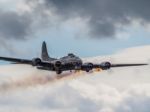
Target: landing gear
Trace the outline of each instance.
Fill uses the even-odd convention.
[[[91,70],[87,69],[86,72],[89,72]]]
[[[63,72],[60,70],[56,70],[57,75],[58,74],[61,74]]]

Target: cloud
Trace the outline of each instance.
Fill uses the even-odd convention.
[[[85,111],[90,112],[92,111],[97,112],[131,112],[135,111],[140,112],[149,112],[150,98],[150,79],[149,72],[150,74],[149,66],[125,68],[118,68],[114,69],[112,73],[110,74],[106,71],[99,73],[93,73],[85,74],[87,73],[81,75],[77,74],[76,75],[81,77],[72,76],[72,74],[65,74],[69,77],[58,77],[54,72],[37,70],[37,69],[27,65],[8,65],[0,67],[0,111],[8,112],[12,110],[19,112],[27,112],[25,111],[32,112],[36,111],[39,112],[47,112],[45,111],[54,112],[81,112]],[[150,57],[150,53],[145,52],[150,50],[150,46],[146,46],[144,47],[139,47],[125,50],[125,51],[115,55],[110,56],[114,58],[114,62],[121,62],[121,60],[125,62],[131,62],[127,57],[131,57],[136,63],[142,60],[142,62],[146,60]],[[87,61],[94,61],[98,62],[103,59],[103,61],[110,57],[101,58],[103,57],[97,57],[95,58],[91,58]],[[134,71],[138,69],[138,73]],[[134,58],[136,54],[136,59]]]
[[[122,99],[120,103],[117,107],[115,111],[118,112],[131,112],[135,111],[140,112],[146,112],[150,111],[150,108],[149,110],[148,105],[150,105],[150,90],[149,92],[150,87],[149,83],[147,84],[137,85],[139,84],[132,86],[134,87],[131,87],[126,91],[123,93],[123,95]]]
[[[23,112],[27,111],[31,112],[37,110],[42,112],[49,111],[63,112],[67,111],[80,112],[85,111],[89,112],[93,111],[102,112],[130,112],[134,111],[141,112],[145,112],[149,111],[150,96],[149,95],[149,84],[135,85],[124,90],[120,90],[112,86],[103,84],[104,83],[94,83],[97,85],[92,85],[84,82],[76,81],[71,82],[73,81],[69,82],[59,82],[59,84],[46,85],[38,86],[40,87],[29,88],[18,90],[0,95],[0,104],[1,110],[6,111],[10,109],[16,110],[17,112],[21,111]],[[26,97],[23,96],[25,95]]]
[[[37,1],[33,0],[32,1],[26,0],[28,2],[34,4],[36,4],[37,8],[33,7],[35,9],[41,9],[42,13],[50,11],[52,11],[59,16],[62,20],[62,22],[78,17],[82,18],[83,21],[87,21],[88,28],[91,35],[90,37],[105,38],[112,38],[116,36],[117,32],[122,31],[126,26],[131,25],[132,22],[136,20],[141,20],[139,21],[143,26],[143,23],[148,23],[149,25],[150,19],[149,11],[150,9],[149,7],[150,1],[146,0],[139,1],[133,0],[122,1],[118,0],[91,0],[85,0],[87,1],[81,0],[45,0],[41,2],[36,0]]]
[[[2,11],[1,9],[0,14],[0,38],[2,38],[6,40],[9,39],[20,39],[18,40],[25,39],[31,32],[31,20],[30,16],[29,18],[27,14],[23,14],[23,15],[16,12],[10,11]]]
[[[44,1],[38,0],[25,0],[21,2],[16,2],[16,7],[15,5],[13,6],[14,10],[12,12],[9,8],[9,10],[1,10],[0,13],[0,37],[2,38],[21,39],[25,39],[31,37],[31,35],[41,30],[38,29],[49,28],[56,25],[56,26],[60,26],[67,21],[77,19],[75,18],[80,18],[81,22],[86,24],[84,28],[85,28],[85,32],[82,29],[82,33],[86,33],[90,34],[89,37],[94,38],[112,38],[117,37],[118,32],[123,32],[127,26],[132,25],[132,22],[137,20],[141,25],[144,25],[149,24],[150,20],[149,10],[149,6],[150,2],[147,0],[138,1],[134,0],[130,1],[130,0],[125,1],[115,0],[88,0],[84,1],[78,0],[42,0]],[[79,28],[80,30],[80,26],[79,24]]]

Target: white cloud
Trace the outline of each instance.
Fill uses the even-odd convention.
[[[117,68],[110,71],[106,71],[99,73],[92,73],[80,75],[78,77],[74,76],[70,76],[61,78],[56,77],[55,73],[37,70],[31,66],[23,65],[7,65],[0,67],[0,111],[11,112],[9,111],[22,112],[35,112],[33,111],[40,112],[71,112],[69,111],[76,112],[80,112],[84,111],[89,112],[136,112],[148,112],[150,111],[149,107],[150,103],[150,77],[149,75],[150,71],[149,66],[125,68]],[[129,49],[121,53],[109,57],[113,57],[113,62],[128,62],[132,59],[136,57],[137,58],[132,61],[137,63],[143,61],[145,62],[150,56],[150,53],[147,53],[150,49],[150,46],[141,47]],[[94,61],[103,61],[111,58],[107,57],[104,58],[99,57],[95,58],[88,59]],[[123,58],[127,56],[129,58]]]

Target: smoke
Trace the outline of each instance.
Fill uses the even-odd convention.
[[[38,70],[34,70],[28,74],[22,74],[22,77],[16,78],[17,77],[11,78],[13,77],[8,78],[7,80],[1,81],[0,86],[0,92],[5,92],[16,91],[18,89],[24,89],[36,87],[40,86],[47,85],[60,81],[65,81],[73,79],[75,79],[80,76],[84,75],[83,71],[82,73],[78,73],[72,72],[73,73],[67,72],[60,74],[62,75],[58,75],[55,73],[49,73],[45,72],[47,73],[40,71],[42,72],[36,71]],[[22,66],[21,64],[20,66]]]
[[[22,89],[30,87],[35,87],[39,85],[43,85],[51,82],[55,80],[55,78],[48,76],[44,75],[42,76],[41,74],[41,76],[34,74],[29,74],[31,75],[27,75],[21,78],[17,79],[10,79],[1,83],[0,86],[0,91],[3,92],[7,92],[11,90]]]

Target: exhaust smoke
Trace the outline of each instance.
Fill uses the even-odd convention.
[[[0,92],[5,92],[12,91],[18,89],[24,89],[28,88],[35,87],[39,86],[53,83],[59,81],[63,81],[77,78],[78,77],[84,75],[84,72],[73,72],[75,71],[71,72],[63,72],[62,74],[58,75],[54,72],[49,72],[48,70],[48,72],[43,70],[43,71],[35,69],[32,66],[32,70],[29,71],[31,72],[21,74],[20,72],[20,76],[18,72],[17,76],[12,73],[11,77],[7,77],[7,79],[3,81],[0,82]],[[19,66],[17,65],[13,65],[16,66],[13,70],[14,71],[20,70],[21,69],[17,67]],[[5,68],[5,71],[10,71],[8,67],[8,69]],[[21,66],[23,65],[18,65],[20,66]],[[29,69],[28,67],[27,69]],[[15,70],[16,69],[18,70]]]

